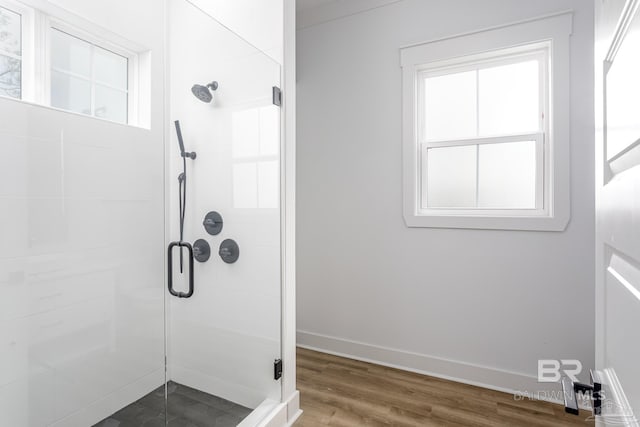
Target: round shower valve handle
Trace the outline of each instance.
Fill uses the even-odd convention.
[[[215,211],[210,211],[205,217],[203,221],[203,225],[207,233],[211,235],[218,235],[222,231],[223,225],[223,218],[219,213]]]
[[[237,244],[234,240],[230,239],[225,239],[220,245],[218,253],[219,255],[225,263],[230,264],[234,263],[238,260],[239,256],[239,248]]]
[[[210,246],[206,240],[202,239],[199,239],[194,242],[193,247],[193,251],[195,260],[199,262],[206,262],[210,258],[211,252]]]

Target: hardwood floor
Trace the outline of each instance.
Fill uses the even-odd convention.
[[[301,406],[304,412],[294,427],[335,426],[353,427],[359,426],[591,426],[595,423],[585,420],[591,413],[583,410],[579,416],[567,415],[562,406],[544,402],[527,400],[516,400],[509,394],[353,360],[299,348],[297,354],[298,388],[301,394]]]

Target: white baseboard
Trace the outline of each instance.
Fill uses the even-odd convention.
[[[266,420],[272,418],[279,418],[279,412],[282,412],[280,403],[271,399],[266,399],[250,413],[237,427],[250,427],[263,426]]]
[[[290,397],[286,402],[287,408],[287,426],[292,426],[302,414],[303,412],[300,407],[300,394],[297,389]]]
[[[300,417],[303,413],[303,411],[299,409],[297,413],[295,414],[293,418],[289,419],[288,424],[287,422],[286,427],[290,427],[294,425],[294,424]]]
[[[559,383],[539,383],[535,376],[514,372],[438,357],[368,344],[299,330],[297,334],[297,343],[300,347],[367,362],[418,373],[444,379],[503,392],[513,394],[515,399],[523,400],[527,399],[548,401],[553,403],[562,404],[562,389]]]
[[[298,419],[302,412],[299,408],[299,392],[296,390],[291,396],[282,403],[278,404],[270,410],[269,414],[258,423],[246,423],[246,427],[287,427],[292,426],[294,422]],[[244,421],[237,427],[244,427],[245,425]]]

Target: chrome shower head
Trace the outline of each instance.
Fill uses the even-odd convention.
[[[191,88],[192,92],[197,98],[203,102],[208,103],[212,102],[213,96],[211,92],[216,90],[218,88],[218,84],[215,80],[205,86],[196,84]]]

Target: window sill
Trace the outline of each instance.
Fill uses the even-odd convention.
[[[510,230],[533,231],[564,231],[568,225],[569,219],[568,211],[565,215],[547,216],[489,216],[467,215],[425,215],[405,214],[404,217],[407,227],[414,228],[445,228],[468,229]]]

